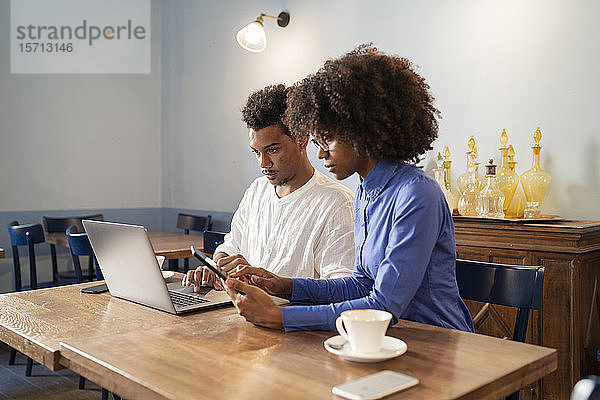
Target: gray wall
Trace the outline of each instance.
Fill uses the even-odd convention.
[[[152,74],[10,74],[9,48],[10,4],[9,0],[0,0],[0,116],[0,169],[1,211],[150,207],[161,206],[160,93],[160,15],[154,15],[152,27]]]

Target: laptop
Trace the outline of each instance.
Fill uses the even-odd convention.
[[[173,314],[180,314],[232,304],[227,292],[215,290],[211,287],[201,286],[199,292],[193,292],[193,286],[183,287],[180,281],[167,283],[163,277],[161,269],[147,234],[146,228],[141,226],[90,220],[83,220],[83,226],[87,234],[110,293],[113,296]]]

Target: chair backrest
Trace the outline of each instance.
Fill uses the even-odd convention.
[[[44,232],[40,224],[33,224],[19,225],[18,221],[14,221],[8,224],[8,231],[12,246],[25,246],[29,244],[30,241],[33,244],[41,243],[45,242]]]
[[[600,376],[588,376],[578,381],[574,387],[571,395],[570,400],[600,400]]]
[[[83,276],[79,259],[79,256],[88,256],[92,257],[93,262],[96,266],[96,278],[101,279],[102,277],[92,248],[88,236],[85,232],[81,233],[76,225],[71,225],[65,232],[67,237],[75,271],[75,276],[78,283],[83,282]]]
[[[68,217],[49,217],[43,216],[42,219],[44,230],[49,233],[65,232],[70,226],[75,225],[79,232],[83,231],[82,219],[87,219],[103,221],[103,214],[95,214],[93,215],[82,216]]]
[[[519,266],[462,260],[458,259],[456,263],[456,277],[461,297],[465,299],[500,305],[518,307],[517,316],[512,340],[524,342],[528,323],[529,309],[539,309],[542,295],[544,272],[544,268],[540,266]]]
[[[177,221],[177,228],[184,229],[186,235],[191,231],[196,231],[203,232],[212,229],[212,219],[211,215],[203,216],[199,216],[187,214],[179,213]]]
[[[212,255],[217,247],[224,242],[225,233],[221,232],[211,231],[206,230],[203,235],[203,252]]]
[[[84,231],[82,234],[76,225],[71,225],[66,231],[67,238],[69,246],[71,253],[77,256],[89,256],[94,255],[92,248],[87,235]]]
[[[33,224],[19,225],[18,221],[13,221],[7,225],[10,238],[13,256],[14,276],[14,287],[16,292],[23,289],[22,285],[20,261],[18,246],[28,246],[28,255],[30,267],[30,285],[31,289],[37,289],[37,272],[35,256],[35,250],[34,245],[45,242],[44,232],[41,224]]]

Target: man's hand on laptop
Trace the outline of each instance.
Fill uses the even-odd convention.
[[[194,291],[196,292],[198,291],[202,281],[202,267],[195,268],[197,269],[187,271],[182,280],[182,286],[187,286],[194,285]]]

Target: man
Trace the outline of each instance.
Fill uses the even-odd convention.
[[[393,314],[393,324],[400,318],[461,330],[474,331],[471,317],[459,294],[455,273],[455,249],[453,221],[443,194],[438,184],[412,163],[431,146],[437,135],[437,113],[428,86],[407,59],[384,54],[367,44],[337,59],[327,61],[316,74],[310,75],[294,87],[288,97],[288,106],[284,120],[293,133],[311,132],[320,147],[318,156],[335,179],[344,179],[356,173],[361,177],[354,206],[356,259],[352,276],[333,279],[285,278],[260,268],[246,266],[233,273],[227,281],[227,290],[240,314],[257,325],[286,330],[335,330],[335,321],[343,311],[351,309],[383,309]],[[282,307],[276,306],[264,291],[298,302],[315,304],[310,305]]]
[[[288,89],[284,85],[268,86],[250,95],[242,112],[242,119],[247,124],[250,149],[256,156],[258,164],[264,176],[256,179],[246,191],[233,218],[230,231],[225,237],[225,241],[215,251],[214,259],[226,274],[239,265],[255,265],[284,276],[323,278],[346,276],[351,274],[351,267],[354,256],[352,212],[353,195],[349,189],[325,176],[313,168],[307,157],[308,134],[291,136],[287,127],[281,121],[285,111]],[[199,267],[194,271],[189,271],[182,281],[183,285],[209,285],[221,289],[221,283],[210,270]]]

